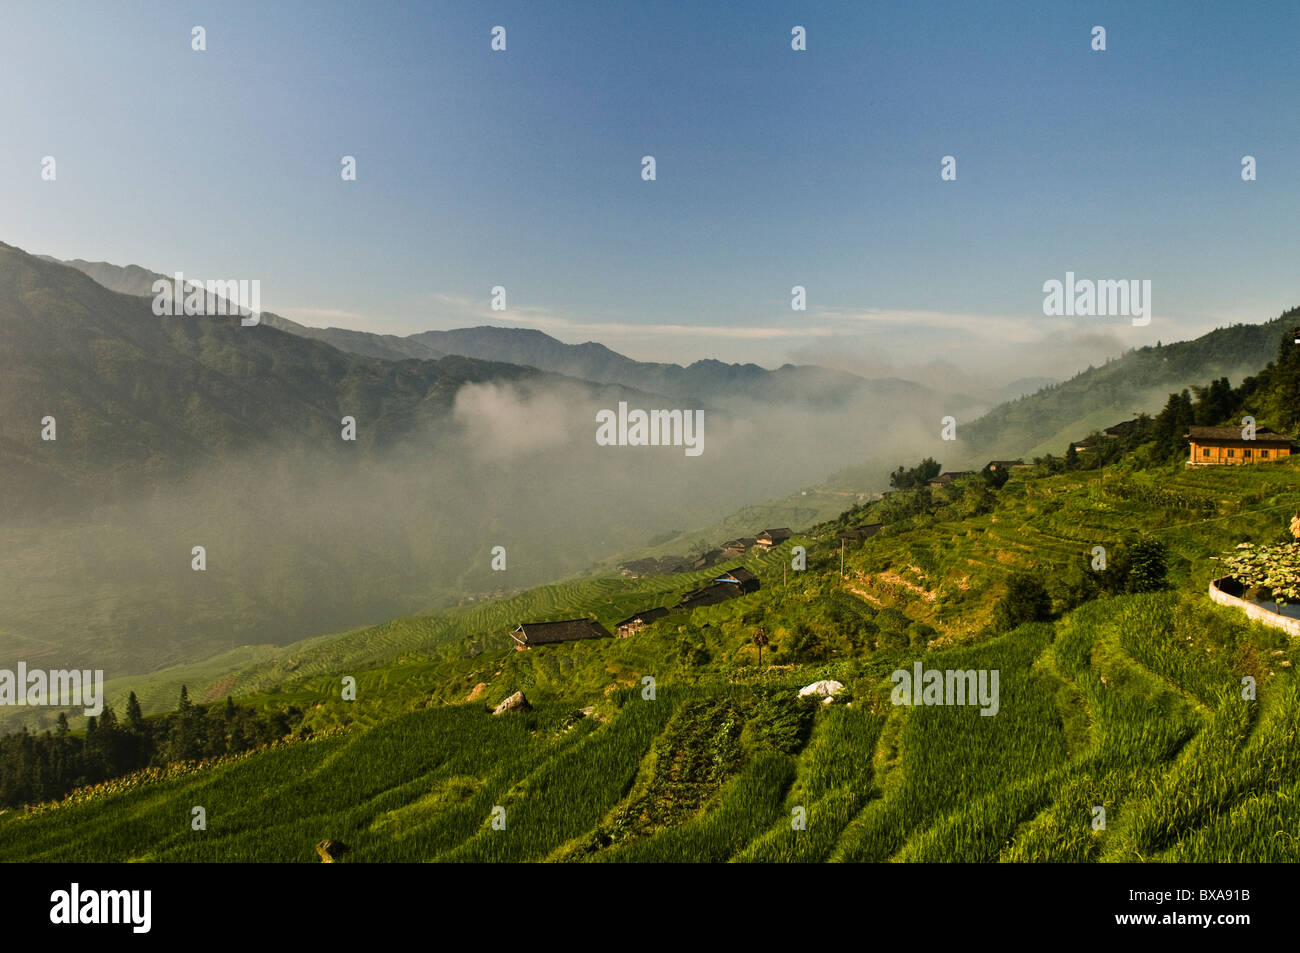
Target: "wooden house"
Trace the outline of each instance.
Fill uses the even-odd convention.
[[[975,471],[950,471],[939,474],[936,478],[929,481],[928,485],[931,487],[941,487],[953,485],[957,480],[967,476],[973,475]]]
[[[538,645],[597,638],[612,638],[611,633],[593,619],[575,619],[552,622],[521,623],[510,635],[516,643],[516,650],[522,650]]]
[[[1149,422],[1150,418],[1144,415],[1106,428],[1102,431],[1102,436],[1109,438],[1117,438],[1129,435]]]
[[[736,567],[721,574],[713,580],[713,584],[732,585],[737,586],[741,593],[749,593],[759,589],[759,579],[754,573],[743,567]]]
[[[1189,458],[1185,465],[1189,467],[1199,466],[1238,465],[1271,462],[1289,457],[1292,451],[1292,442],[1290,438],[1266,428],[1256,428],[1254,439],[1250,440],[1243,439],[1241,427],[1193,426],[1183,435],[1189,442]]]
[[[847,530],[840,534],[840,538],[846,541],[857,541],[869,538],[880,532],[884,528],[885,523],[873,523]]]
[[[760,589],[760,583],[757,575],[742,567],[736,567],[717,576],[709,585],[684,594],[680,602],[675,608],[681,610],[688,610],[729,600]]]
[[[668,615],[670,610],[666,608],[653,608],[636,614],[616,624],[617,637],[625,638],[639,631],[658,619]]]
[[[792,531],[788,528],[784,528],[769,529],[762,531],[756,539],[757,545],[765,550],[773,548],[790,539],[793,535]]]
[[[757,538],[739,538],[727,542],[723,544],[723,553],[730,555],[737,555],[742,554],[757,543]]]
[[[622,575],[634,578],[651,574],[657,569],[658,561],[653,558],[645,558],[622,564],[619,568]]]
[[[711,549],[694,560],[689,567],[692,569],[701,569],[714,564],[720,560],[724,554],[721,549]]]

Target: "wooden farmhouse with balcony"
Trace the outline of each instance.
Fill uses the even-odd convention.
[[[793,534],[789,528],[783,527],[782,528],[768,529],[761,532],[756,539],[758,546],[765,550],[769,550],[792,538]]]
[[[1239,465],[1271,462],[1289,457],[1292,452],[1292,442],[1290,438],[1266,428],[1257,428],[1253,439],[1243,439],[1242,428],[1213,426],[1193,426],[1183,435],[1190,445],[1187,467],[1227,465]]]

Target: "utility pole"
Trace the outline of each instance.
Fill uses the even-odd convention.
[[[843,537],[841,540],[841,577],[844,578],[844,555],[845,543]]]

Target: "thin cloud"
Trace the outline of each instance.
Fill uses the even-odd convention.
[[[278,312],[291,319],[310,326],[321,326],[313,323],[320,320],[331,321],[366,322],[367,316],[357,312],[339,309],[331,309],[290,307],[282,309]]]

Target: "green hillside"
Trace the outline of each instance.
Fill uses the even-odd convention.
[[[1243,540],[1273,541],[1300,506],[1300,467],[1293,463],[1188,471],[1172,466],[1142,470],[1125,464],[1040,477],[1023,470],[988,501],[968,489],[936,490],[927,508],[848,548],[841,579],[837,527],[827,524],[748,564],[762,577],[761,591],[685,615],[671,615],[632,637],[510,651],[506,632],[517,620],[593,614],[606,625],[651,604],[669,604],[701,576],[604,579],[531,590],[516,597],[305,643],[289,657],[256,661],[228,688],[247,705],[306,712],[292,742],[197,769],[175,768],[108,782],[57,807],[0,815],[0,858],[8,860],[315,860],[314,844],[330,838],[352,849],[341,860],[1261,860],[1294,859],[1300,788],[1300,645],[1206,598],[1216,556]],[[891,705],[889,674],[918,660],[927,668],[997,669],[1002,677],[999,713],[987,718],[971,707]],[[1101,544],[1115,556],[1144,535],[1167,545],[1170,588],[1078,600],[1072,581]],[[1028,569],[1049,585],[1052,617],[999,630],[999,603],[1018,572]],[[844,682],[850,699],[827,707],[797,701],[796,689],[822,677]],[[488,708],[521,689],[535,710],[493,717]],[[807,571],[781,573],[795,543],[810,550]],[[771,640],[761,668],[750,636],[761,624]],[[339,698],[345,674],[357,677],[357,701]],[[189,827],[194,805],[207,809],[207,830]],[[1258,701],[1241,698],[1244,675],[1257,679]],[[1095,807],[1105,809],[1105,829],[1094,829]]]
[[[246,328],[229,316],[158,317],[147,298],[111,291],[79,270],[0,246],[0,657],[50,666],[103,668],[112,679],[183,665],[224,672],[216,656],[248,646],[267,647],[563,579],[680,527],[709,526],[744,502],[788,495],[796,466],[736,466],[765,452],[746,427],[729,438],[727,416],[709,411],[709,454],[699,457],[598,447],[593,439],[596,410],[651,398],[617,384],[590,384],[529,368],[448,355],[435,360],[390,360],[359,356],[264,324]],[[774,511],[810,522],[829,514],[830,500],[811,507],[775,504]],[[136,292],[149,274],[127,268],[111,283]],[[509,549],[508,574],[492,570],[490,553],[497,544]],[[111,282],[113,267],[82,264],[89,273]],[[205,548],[206,569],[191,568],[194,546]],[[31,715],[3,707],[0,726]],[[355,440],[343,439],[343,417],[353,418]],[[55,440],[43,435],[46,417],[55,419]]]
[[[1086,437],[1090,432],[1130,418],[1139,412],[1156,413],[1169,393],[1225,376],[1237,383],[1275,357],[1279,338],[1300,321],[1300,308],[1294,308],[1263,324],[1240,324],[1218,329],[1191,340],[1137,348],[1099,367],[1091,367],[1068,380],[1001,405],[959,429],[960,448],[972,462],[1061,452],[1070,441]]]

